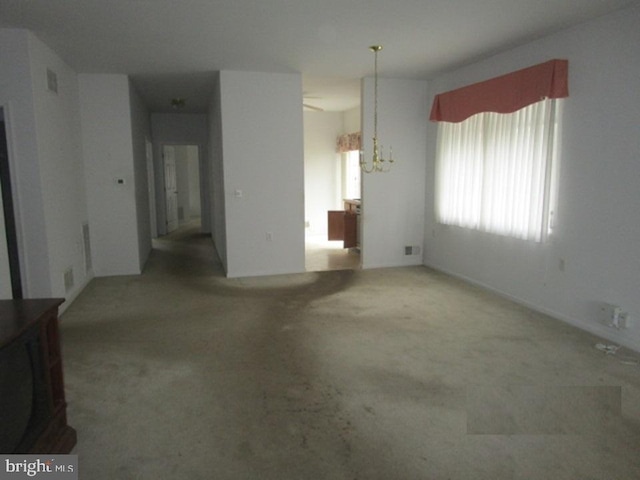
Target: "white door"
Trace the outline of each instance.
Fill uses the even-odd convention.
[[[164,146],[163,149],[164,171],[165,183],[166,210],[166,218],[167,234],[177,229],[179,224],[178,217],[178,198],[175,153],[175,149],[171,146]]]
[[[150,212],[150,229],[151,237],[155,238],[158,236],[156,204],[155,183],[155,175],[153,157],[153,146],[148,137],[145,141],[146,145],[146,158],[148,182],[149,214]]]

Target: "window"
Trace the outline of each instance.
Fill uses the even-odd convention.
[[[541,241],[550,231],[554,198],[555,164],[560,99],[568,97],[568,62],[564,60],[552,60],[541,64],[435,96],[430,119],[439,122],[436,170],[436,217],[439,222],[528,240]]]
[[[360,175],[361,171],[360,164],[360,152],[357,150],[351,150],[343,155],[344,162],[343,177],[343,198],[350,199],[360,199],[360,186],[361,188]]]
[[[436,180],[436,214],[439,222],[525,239],[539,241],[549,232],[549,219],[555,149],[554,145],[557,134],[556,110],[559,100],[546,99],[512,113],[504,114],[489,112],[479,113],[459,123],[443,122],[439,123]]]
[[[342,186],[341,191],[343,199],[360,199],[360,163],[361,137],[361,132],[341,135],[337,138],[337,151],[341,153],[342,161],[341,175],[342,179]]]

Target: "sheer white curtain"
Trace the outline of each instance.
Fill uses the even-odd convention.
[[[342,199],[359,199],[360,197],[361,184],[360,177],[361,170],[359,160],[360,162],[360,154],[358,150],[353,150],[343,154],[344,167],[343,170],[343,192]]]
[[[458,123],[440,122],[438,133],[438,146],[436,192],[437,197],[436,210],[438,222],[531,240],[540,241],[547,232],[554,132],[556,100],[547,99],[536,103],[510,114],[480,113]]]

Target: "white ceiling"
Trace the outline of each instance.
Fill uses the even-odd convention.
[[[632,0],[311,0],[0,0],[0,26],[29,28],[79,73],[120,73],[129,74],[152,111],[170,111],[169,100],[174,97],[187,98],[186,112],[205,111],[213,72],[223,70],[302,73],[305,102],[330,110],[342,110],[359,104],[359,78],[373,74],[373,55],[367,48],[374,43],[385,47],[379,55],[379,73],[381,77],[424,78],[469,63],[566,27],[638,2]]]

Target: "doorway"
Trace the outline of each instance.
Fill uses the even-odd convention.
[[[4,109],[0,106],[0,299],[23,299],[22,280],[20,270],[17,231],[13,201],[7,132]]]
[[[196,145],[163,145],[162,149],[165,187],[166,221],[166,233],[168,234],[187,224],[200,224],[202,212],[202,197],[200,171],[200,148]]]
[[[359,213],[352,209],[353,202],[359,203],[360,198],[359,159],[358,152],[344,153],[337,152],[337,138],[341,136],[346,129],[358,129],[360,125],[348,125],[345,119],[345,112],[304,112],[304,171],[305,205],[305,271],[318,271],[354,269],[360,268],[360,249],[357,241]],[[345,231],[351,232],[355,242],[346,241],[343,236]],[[337,225],[340,233],[337,237],[333,227]]]

